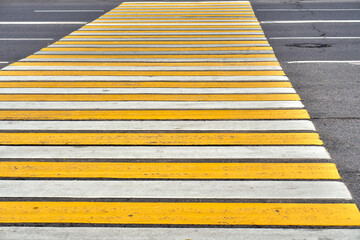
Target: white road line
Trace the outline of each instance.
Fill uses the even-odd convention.
[[[13,25],[22,25],[35,24],[44,25],[61,24],[76,24],[83,25],[88,23],[86,22],[45,22],[37,21],[32,22],[28,21],[20,22],[6,22],[2,21],[1,23],[0,21],[0,25],[8,25],[6,24]]]
[[[261,228],[132,228],[92,227],[11,227],[0,227],[0,238],[8,240],[17,240],[21,239],[32,240],[36,240],[43,239],[45,235],[47,240],[63,240],[65,235],[67,240],[91,239],[92,240],[142,240],[146,239],[167,240],[182,240],[186,239],[207,240],[217,240],[221,239],[232,240],[247,240],[251,239],[262,240],[305,240],[303,239],[349,240],[360,239],[360,231],[356,229],[311,229]]]
[[[0,88],[0,94],[239,94],[276,93],[295,93],[295,90],[292,88]]]
[[[162,45],[156,44],[126,44],[78,44],[74,45],[66,44],[54,44],[47,47],[53,48],[57,48],[61,47],[65,48],[72,47],[88,47],[97,48],[126,47],[171,47],[175,48],[190,47],[243,47],[264,46],[271,46],[268,44],[202,44],[199,42],[200,44],[175,44],[177,43],[171,44],[160,44]]]
[[[15,80],[18,81],[130,81],[128,82],[135,81],[191,81],[195,82],[202,81],[230,81],[228,82],[237,81],[290,81],[286,76],[0,76],[0,81],[11,81]]]
[[[317,61],[290,61],[286,63],[293,64],[301,64],[318,63],[350,63],[355,64],[360,63],[360,60],[343,60],[339,61],[325,60],[321,60]]]
[[[93,71],[97,70],[102,71],[112,70],[115,71],[181,71],[179,70],[188,71],[192,71],[215,70],[223,71],[230,70],[282,70],[281,66],[177,66],[173,67],[165,66],[133,66],[128,66],[8,66],[2,69],[3,70],[37,70],[41,71],[46,70],[72,70],[85,71],[83,70]]]
[[[304,107],[301,101],[185,101],[112,101],[105,101],[101,102],[95,101],[61,101],[55,102],[33,101],[0,101],[0,109],[74,109],[276,109],[291,108],[298,109]]]
[[[290,21],[261,21],[261,24],[286,24],[311,23],[360,23],[360,20],[292,20]]]
[[[0,41],[51,41],[55,39],[52,38],[0,38]]]
[[[271,37],[268,39],[283,40],[281,39],[287,40],[296,39],[294,40],[301,39],[321,39],[326,40],[330,39],[329,40],[333,39],[337,40],[336,39],[346,40],[349,39],[347,40],[356,39],[360,39],[360,37]]]
[[[6,64],[10,62],[4,61],[0,61],[0,64]]]
[[[227,199],[328,199],[338,199],[347,200],[352,199],[351,195],[346,186],[342,182],[328,181],[195,181],[158,181],[154,180],[150,181],[83,181],[79,180],[75,181],[28,180],[24,181],[16,180],[0,180],[1,191],[0,192],[0,197],[56,197],[79,198],[176,198]]]
[[[331,159],[325,148],[321,146],[274,146],[270,147],[264,146],[254,146],[220,147],[216,146],[208,147],[180,147],[169,147],[165,146],[157,147],[149,146],[145,147],[131,146],[113,146],[109,147],[103,146],[44,146],[0,146],[0,159],[37,159],[41,158],[46,159],[133,159],[163,159],[174,160],[178,159],[197,160],[211,159],[215,160],[222,159],[232,160],[239,159],[250,159],[254,160],[267,159],[282,159],[286,160],[297,159],[307,159],[311,160],[326,159]]]
[[[0,121],[0,130],[80,130],[97,130],[101,131],[112,130],[128,130],[153,130],[174,131],[179,130],[218,131],[222,130],[237,131],[316,131],[312,122],[308,120],[265,120],[247,121],[243,120],[235,121],[220,121],[216,120],[208,121],[192,121],[188,120],[180,121],[139,121],[134,120],[130,121]]]
[[[64,13],[69,12],[104,12],[104,10],[34,10],[34,12],[41,13],[61,13],[66,12]]]
[[[191,51],[185,50],[181,51],[170,51],[166,50],[160,51],[162,50],[156,51],[140,51],[142,50],[134,51],[75,51],[77,50],[69,51],[50,51],[42,50],[33,54],[36,55],[82,55],[96,55],[94,56],[104,55],[145,55],[143,54],[154,55],[164,54],[169,55],[182,55],[209,54],[214,54],[218,55],[227,54],[274,54],[274,51],[270,50],[225,50],[221,51],[217,50],[197,50]]]
[[[269,12],[276,11],[280,11],[291,12],[295,12],[300,11],[298,12],[315,11],[360,11],[360,9],[355,9],[355,8],[353,9],[256,9],[256,11],[271,11]]]

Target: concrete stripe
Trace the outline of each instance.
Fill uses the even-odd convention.
[[[60,179],[69,178],[84,178],[133,179],[208,179],[216,180],[223,179],[304,179],[339,179],[341,178],[336,168],[336,165],[332,163],[222,163],[192,163],[188,162],[182,163],[170,162],[172,163],[158,162],[71,162],[20,162],[8,161],[6,162],[0,161],[0,176],[4,178],[12,177],[31,178],[56,178]]]
[[[102,133],[36,133],[5,133],[0,134],[0,145],[38,145],[42,146],[53,145],[67,145],[82,146],[86,145],[97,146],[221,146],[239,146],[243,145],[258,146],[298,145],[322,145],[323,143],[319,138],[318,133]]]
[[[104,82],[100,81],[94,82],[84,81],[78,82],[74,81],[56,82],[51,82],[47,81],[43,82],[36,82],[32,81],[28,82],[20,81],[14,82],[0,82],[0,88],[23,88],[32,89],[36,91],[34,88],[49,88],[54,89],[67,88],[71,89],[72,88],[80,89],[89,88],[93,89],[94,91],[98,88],[106,88],[110,89],[115,88],[125,88],[129,91],[136,91],[137,88],[144,89],[149,88],[164,89],[177,89],[186,91],[187,88],[191,89],[194,88],[201,90],[202,89],[212,89],[210,88],[221,89],[234,88],[234,91],[244,89],[245,92],[247,88],[248,89],[265,89],[263,88],[269,89],[270,92],[272,88],[279,89],[286,88],[294,91],[290,82],[222,82],[224,81],[216,82],[150,82]]]
[[[189,17],[194,16],[202,16],[206,17],[219,16],[231,16],[229,17],[236,16],[255,16],[253,12],[244,11],[226,12],[198,12],[194,11],[190,12],[176,12],[178,11],[172,12],[168,11],[164,13],[165,12],[156,12],[155,10],[152,12],[148,12],[150,13],[144,12],[128,12],[130,13],[122,12],[109,12],[103,15],[104,16],[139,16],[143,17],[144,16],[150,16],[154,17],[161,16],[161,17],[169,15],[170,16],[185,16]]]
[[[138,121],[132,120],[134,121],[0,121],[0,130],[15,130],[19,131],[30,130],[92,130],[107,131],[111,130],[122,131],[129,130],[127,131],[135,130],[142,131],[146,130],[163,131],[189,130],[208,131],[290,131],[315,131],[315,128],[311,121],[303,120],[284,120],[280,121],[274,120],[268,120],[264,121],[260,120],[256,121],[180,121]]]
[[[254,94],[287,93],[295,93],[295,90],[292,88],[0,88],[0,94]]]
[[[90,224],[94,223],[111,224],[147,224],[212,225],[233,226],[231,225],[285,226],[359,226],[360,218],[359,210],[355,204],[327,203],[318,204],[300,203],[229,203],[157,202],[34,202],[15,201],[5,202],[0,202],[0,208],[4,211],[0,218],[0,222],[5,223],[23,223],[24,221],[32,223],[85,223]]]
[[[254,228],[132,228],[108,228],[98,227],[94,228],[90,227],[6,227],[0,227],[0,237],[9,240],[16,240],[21,239],[36,240],[41,239],[46,235],[48,240],[61,240],[65,236],[70,240],[77,240],[81,238],[99,240],[129,240],[127,239],[138,240],[150,239],[165,240],[192,239],[203,240],[216,240],[220,239],[235,240],[246,240],[250,239],[265,240],[293,240],[316,239],[339,240],[337,239],[348,240],[360,239],[360,231],[357,229],[284,229]]]
[[[304,109],[293,109],[247,110],[176,110],[171,110],[90,110],[73,110],[71,111],[65,110],[4,110],[0,111],[0,119],[3,120],[250,120],[291,119],[310,119],[308,112]]]
[[[24,181],[16,180],[0,180],[1,190],[0,197],[60,197],[83,198],[182,198],[221,199],[340,199],[345,200],[352,199],[351,195],[344,184],[340,182],[330,181],[234,181],[147,181],[64,181],[28,180]]]
[[[261,159],[284,159],[288,160],[295,159],[331,159],[325,148],[321,146],[239,146],[235,147],[229,146],[221,147],[217,146],[207,147],[203,146],[199,147],[188,146],[184,147],[179,146],[175,147],[162,147],[147,146],[143,147],[131,146],[113,146],[111,147],[103,146],[16,146],[0,146],[0,159],[37,159],[41,158],[48,159],[135,159],[188,159],[186,160],[205,159],[250,159],[254,160]]]
[[[226,50],[222,51],[212,50],[214,51],[198,50],[190,51],[182,50],[168,51],[164,49],[157,51],[148,51],[144,52],[140,50],[128,51],[99,51],[102,50],[100,47],[98,51],[79,51],[73,50],[67,51],[63,50],[57,51],[49,48],[46,50],[42,50],[38,52],[34,53],[34,55],[51,55],[55,54],[64,55],[89,54],[100,55],[107,55],[109,54],[114,55],[118,54],[119,55],[144,55],[142,54],[156,55],[163,54],[180,55],[189,54],[187,55],[206,54],[215,54],[219,55],[224,54],[272,54],[275,52],[271,50]]]
[[[197,20],[205,20],[209,21],[214,20],[238,20],[236,19],[243,20],[252,20],[257,21],[257,18],[254,16],[248,16],[250,15],[244,16],[233,16],[235,15],[229,16],[163,16],[159,15],[155,17],[153,16],[133,16],[129,15],[131,16],[102,16],[98,18],[98,20],[115,19],[137,20],[138,21],[149,20],[149,19],[153,20],[157,19],[162,20],[169,20],[174,19],[187,20],[192,19],[192,21]]]
[[[36,21],[23,21],[19,22],[9,21],[2,21],[1,20],[0,25],[34,25],[49,25],[58,24],[62,25],[66,24],[75,25],[84,25],[88,23],[86,22],[54,22]]]
[[[231,82],[246,81],[288,81],[288,78],[285,76],[165,76],[127,76],[0,76],[0,81],[65,81],[126,81],[130,81],[128,82],[137,81],[193,81],[197,82],[206,81],[227,81]]]
[[[133,76],[194,76],[267,76],[283,76],[285,75],[283,71],[276,70],[260,71],[237,71],[233,70],[225,71],[163,71],[165,70],[159,71],[91,71],[57,71],[53,70],[51,71],[1,71],[0,76],[71,76]]]
[[[199,19],[197,18],[192,20],[188,19],[189,20],[183,19],[179,19],[175,22],[180,23],[186,23],[190,22],[195,24],[199,23],[203,24],[207,24],[209,23],[214,24],[221,23],[219,24],[228,23],[238,24],[247,23],[254,23],[259,24],[259,22],[255,19],[220,19],[216,20],[210,19]],[[155,23],[153,24],[160,23],[172,23],[174,22],[169,19],[170,20],[158,19],[147,19],[149,20],[144,19],[140,20],[132,19],[133,20],[125,19],[121,20],[121,18],[110,19],[106,18],[99,18],[88,24],[105,23],[139,23],[137,24],[145,23],[143,24],[151,23]]]
[[[195,41],[202,40],[222,40],[222,41],[226,40],[239,41],[239,38],[246,41],[252,38],[256,40],[261,39],[267,40],[266,39],[264,34],[252,34],[248,35],[244,34],[238,35],[215,35],[217,36],[209,35],[196,36],[187,35],[183,35],[161,36],[156,35],[148,36],[109,36],[105,35],[91,36],[82,35],[81,37],[69,35],[60,40],[75,39],[82,39],[85,41],[90,41],[86,39],[114,39],[119,41],[123,40],[132,41],[137,41],[141,40],[146,41],[155,40],[153,41],[174,40],[197,40]]]
[[[272,47],[266,46],[268,47],[252,47],[254,46],[246,47],[214,47],[212,48],[208,47],[198,48],[186,47],[182,48],[178,47],[172,47],[166,48],[160,47],[162,46],[152,48],[150,47],[132,47],[134,48],[126,47],[122,48],[116,47],[111,46],[106,48],[93,48],[85,46],[86,47],[81,47],[73,48],[66,46],[54,46],[52,47],[47,47],[42,49],[41,51],[91,51],[95,52],[120,51],[139,51],[144,52],[143,54],[148,51],[195,51],[193,50],[213,51],[240,50],[245,50],[249,51],[254,50],[272,50]]]
[[[134,66],[135,67],[156,67],[160,66],[165,67],[193,67],[202,66],[200,67],[209,66],[215,67],[218,66],[237,66],[241,67],[248,66],[281,66],[277,61],[271,62],[254,62],[232,63],[224,63],[219,60],[219,62],[213,63],[173,63],[171,62],[158,64],[160,63],[99,63],[80,62],[75,63],[53,62],[45,63],[17,62],[11,64],[11,66],[37,66],[35,67],[44,66],[93,66],[95,67],[100,66],[104,67],[113,66],[121,67],[125,66],[130,67]]]
[[[93,102],[89,101],[83,102],[76,101],[56,102],[30,101],[22,102],[5,102],[1,102],[0,109],[271,109],[294,108],[304,108],[303,104],[299,101],[233,101],[229,102],[219,101],[208,101],[204,102],[192,101],[183,102],[179,101],[121,101]]]
[[[46,66],[42,65],[36,66],[7,66],[1,70],[8,70],[19,71],[24,70],[41,71],[46,70],[69,71],[67,70],[76,71],[109,71],[107,70],[116,71],[204,71],[202,70],[214,71],[241,70],[255,70],[259,71],[270,70],[282,70],[281,66],[130,66],[75,66],[78,64],[74,63],[74,66]]]
[[[183,8],[173,7],[175,8],[151,8],[150,10],[146,8],[139,8],[135,9],[131,8],[116,8],[110,11],[109,13],[124,13],[122,12],[131,13],[133,12],[136,13],[158,12],[156,13],[163,12],[171,12],[175,11],[178,13],[182,12],[181,13],[185,12],[190,13],[197,12],[204,13],[219,12],[223,13],[230,12],[235,12],[239,13],[248,12],[253,12],[252,8],[250,7],[246,7],[238,8],[240,7],[232,8],[208,8],[210,9],[203,8],[199,8],[189,7],[189,9]]]

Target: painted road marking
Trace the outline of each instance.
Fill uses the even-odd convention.
[[[0,180],[1,189],[0,197],[10,197],[17,198],[21,197],[70,198],[170,198],[195,199],[199,198],[204,199],[303,199],[328,199],[348,200],[352,198],[347,188],[343,183],[335,181],[198,181],[194,180],[190,181],[126,181],[89,181],[79,180],[75,181],[33,180]]]
[[[261,21],[261,24],[293,24],[310,23],[359,23],[360,21],[360,20],[305,20],[297,21],[299,20],[295,20],[293,21]]]
[[[360,37],[270,37],[270,39],[282,40],[282,39],[286,40],[299,39],[324,39],[322,40],[330,39],[328,40],[335,39],[340,39],[349,40],[356,39],[360,39]]]
[[[36,240],[40,239],[44,236],[49,236],[49,239],[62,239],[64,235],[69,240],[77,240],[82,238],[89,239],[101,239],[105,236],[110,240],[128,240],[129,238],[135,240],[142,240],[147,238],[161,240],[194,239],[219,240],[217,239],[242,240],[254,239],[261,240],[275,239],[294,240],[312,239],[321,238],[331,240],[339,240],[337,239],[347,240],[360,239],[360,231],[357,229],[313,229],[261,228],[182,228],[133,228],[120,228],[98,227],[94,228],[90,227],[30,227],[2,227],[0,233],[0,237],[11,239],[23,239]]]
[[[2,211],[0,218],[0,223],[81,223],[130,224],[143,224],[216,225],[260,225],[265,226],[269,225],[282,226],[309,226],[313,225],[324,226],[360,226],[360,216],[357,208],[355,204],[335,204],[325,203],[321,204],[309,203],[198,203],[154,202],[22,202],[0,202],[0,208]]]
[[[78,64],[74,64],[75,66],[46,66],[42,65],[38,66],[8,66],[1,70],[12,70],[16,71],[21,70],[25,70],[40,71],[44,70],[73,71],[115,71],[173,71],[171,70],[179,71],[184,70],[188,71],[209,70],[213,71],[216,70],[221,70],[225,71],[230,70],[255,70],[259,71],[272,70],[283,70],[280,66],[223,66],[164,66],[76,66]]]
[[[210,159],[216,160],[218,159],[233,160],[250,159],[254,160],[267,159],[299,160],[304,159],[316,160],[319,159],[331,159],[325,148],[321,146],[239,146],[235,147],[229,146],[188,146],[184,147],[180,146],[170,146],[166,147],[148,146],[141,147],[135,146],[84,146],[80,147],[76,146],[0,146],[0,159],[37,159],[41,158],[48,159],[135,159],[165,159],[172,160],[177,159],[192,160],[201,159],[199,160]]]
[[[290,64],[297,63],[303,64],[316,63],[352,63],[357,64],[355,63],[360,63],[360,60],[315,60],[311,61],[291,61],[287,62]]]
[[[129,146],[146,145],[182,146],[193,145],[205,146],[218,145],[227,145],[231,146],[238,145],[323,145],[317,133],[1,133],[0,140],[0,145],[89,145],[131,145]]]
[[[70,111],[62,110],[17,110],[13,111],[9,110],[0,110],[0,120],[228,120],[239,120],[241,119],[248,120],[287,119],[311,119],[307,111],[303,109],[263,110],[178,110],[174,110],[93,110],[74,110]]]
[[[41,13],[54,13],[61,12],[59,13],[66,12],[104,12],[104,10],[34,10],[34,12]]]
[[[0,88],[0,95],[3,94],[245,94],[258,94],[285,93],[295,93],[295,90],[292,88],[229,88],[231,89],[223,88],[159,88],[92,88],[94,89],[88,88]]]
[[[329,9],[324,9],[314,8],[312,9],[256,9],[256,11],[282,11],[291,12],[291,11],[295,12],[299,11],[301,12],[312,11],[337,11],[335,12],[342,11],[360,11],[360,9]]]
[[[61,24],[66,24],[83,25],[87,23],[88,22],[47,22],[41,21],[35,22],[37,21],[31,22],[32,21],[16,22],[6,21],[2,21],[1,23],[0,21],[0,25],[22,25],[35,24],[44,25]]]
[[[132,110],[141,109],[170,109],[174,110],[179,109],[215,109],[270,109],[300,109],[305,106],[299,101],[101,101],[103,102],[95,101],[68,101],[51,101],[47,102],[41,101],[4,101],[0,102],[0,109],[42,109],[66,109],[70,110],[87,109],[115,109],[113,110],[122,109]]]
[[[0,161],[0,176],[4,178],[15,178],[19,177],[28,178],[90,178],[145,179],[295,179],[341,179],[335,164],[331,163],[222,163],[193,163],[189,162],[185,163],[162,163],[156,162],[146,163],[136,162],[132,163],[120,162],[42,162],[6,162]]]
[[[0,38],[0,41],[51,41],[55,39],[52,38]]]
[[[260,120],[256,121],[191,121],[137,121],[133,120],[134,121],[55,121],[0,121],[0,130],[17,130],[21,131],[28,130],[84,130],[111,131],[130,130],[167,131],[184,131],[188,130],[199,131],[223,131],[227,130],[236,131],[315,131],[315,128],[311,121],[303,120],[284,120],[278,121],[274,120],[270,121],[268,120],[264,121]]]

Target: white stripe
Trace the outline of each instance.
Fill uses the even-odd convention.
[[[0,88],[0,94],[255,94],[262,93],[266,94],[271,93],[295,93],[295,90],[292,88]]]
[[[138,33],[125,33],[127,32],[121,33],[91,33],[93,32],[86,33],[82,31],[78,31],[70,34],[68,35],[75,36],[98,36],[96,35],[105,36],[152,36],[183,35],[191,35],[195,36],[208,35],[222,36],[223,35],[261,35],[265,34],[261,31],[255,32],[190,32],[192,31],[187,32],[183,32],[179,33],[175,32],[163,33],[165,32],[147,33],[140,32]]]
[[[40,71],[45,70],[76,70],[83,71],[87,70],[90,71],[101,70],[105,71],[109,70],[118,71],[173,71],[171,70],[178,71],[182,70],[187,71],[191,71],[214,70],[224,71],[229,70],[282,70],[281,66],[177,66],[173,67],[165,66],[128,66],[7,66],[1,70],[40,70]]]
[[[13,24],[18,25],[23,25],[34,24],[45,25],[50,24],[48,25],[55,24],[81,24],[79,25],[84,24],[88,23],[86,22],[43,22],[39,21],[35,22],[36,21],[32,22],[28,21],[24,22],[6,22],[2,21],[1,23],[0,21],[0,25],[4,25],[8,24],[15,25]]]
[[[125,228],[121,227],[117,228],[107,227],[0,227],[0,238],[8,240],[20,240],[18,239],[35,240],[44,239],[45,235],[47,240],[63,240],[65,235],[67,240],[91,239],[92,240],[141,240],[149,239],[164,240],[182,240],[186,239],[207,240],[218,240],[222,239],[231,240],[247,240],[251,239],[262,240],[303,240],[307,239],[346,240],[351,240],[360,239],[360,233],[359,229],[296,229],[275,228],[277,229],[261,228],[157,228]]]
[[[215,50],[198,50],[190,51],[186,50],[174,51],[163,50],[153,51],[142,51],[139,49],[138,51],[134,50],[135,51],[125,51],[121,50],[117,51],[64,51],[50,51],[42,50],[38,52],[34,53],[34,55],[52,55],[56,54],[63,55],[116,55],[156,55],[160,54],[173,55],[180,55],[207,54],[215,54],[219,55],[224,54],[274,54],[274,51],[270,50],[221,50],[223,51]]]
[[[295,12],[300,11],[298,12],[315,11],[360,11],[360,9],[258,9],[255,11],[282,11],[291,12]]]
[[[0,41],[38,41],[36,40],[41,41],[50,41],[55,39],[51,38],[0,38]]]
[[[111,41],[161,41],[165,40],[174,41],[181,41],[204,40],[215,40],[224,41],[226,40],[239,41],[239,38],[235,37],[226,37],[222,38],[214,37],[193,37],[189,38],[175,37],[169,37],[149,38],[143,38],[139,37],[129,38],[118,38],[115,36],[111,38],[105,38],[101,37],[97,38],[84,38],[80,37],[74,38],[64,38],[58,41]],[[242,37],[241,41],[242,40],[244,41],[255,40],[268,40],[264,37]]]
[[[162,48],[170,47],[174,48],[174,47],[178,48],[189,47],[244,47],[265,46],[269,46],[271,45],[264,43],[266,44],[202,44],[199,42],[200,44],[179,44],[175,43],[171,44],[160,44],[162,45],[156,44],[75,44],[77,45],[69,44],[54,44],[46,47],[55,48],[53,47],[57,48],[61,47],[65,48],[72,47],[87,47],[100,48],[107,47],[105,48],[118,47],[136,47],[134,48],[142,47],[146,48],[147,47],[157,47],[159,48],[164,47]]]
[[[61,12],[59,13],[66,12],[104,12],[104,10],[34,10],[34,12],[45,13],[54,13]]]
[[[0,197],[45,197],[88,198],[176,198],[227,199],[339,199],[348,200],[352,198],[346,186],[342,182],[328,181],[195,181],[133,181],[64,181],[28,180],[24,181],[14,180],[0,180],[1,191],[0,192]]]
[[[0,146],[0,159],[37,159],[41,158],[48,159],[135,159],[169,159],[173,160],[180,159],[194,160],[215,159],[213,160],[224,159],[230,160],[233,159],[250,159],[254,160],[265,159],[282,159],[286,160],[297,159],[331,159],[325,148],[321,146],[274,146],[270,147],[266,146],[232,146],[220,147],[216,146],[208,147],[181,147],[172,147],[162,146],[158,147],[148,146],[144,147],[132,146],[113,146],[109,147],[105,146]]]
[[[65,80],[72,81],[93,81],[91,80],[98,81],[156,81],[212,81],[249,81],[290,81],[286,76],[0,76],[0,81],[14,81],[12,80],[21,81],[61,81]]]
[[[275,39],[279,40],[284,39],[291,39],[289,40],[294,39],[322,39],[326,40],[327,39],[342,39],[346,40],[347,39],[360,39],[360,37],[270,37],[270,39]]]
[[[55,102],[33,101],[10,101],[4,102],[3,100],[0,104],[0,109],[271,109],[294,108],[304,108],[303,104],[299,101],[185,101],[114,101],[105,101],[101,102],[95,101],[59,101]]]
[[[0,64],[6,64],[10,62],[4,61],[0,61]]]
[[[0,130],[80,130],[97,130],[101,131],[112,130],[124,130],[128,131],[135,130],[143,131],[141,130],[172,131],[180,130],[217,131],[225,130],[236,131],[286,131],[315,131],[315,128],[312,122],[307,120],[266,120],[246,121],[242,120],[236,121],[219,121],[215,120],[207,121],[191,121],[187,120],[181,121],[140,121],[132,120],[130,121],[0,121]]]
[[[97,22],[93,22],[86,25],[87,26],[155,26],[153,27],[160,26],[183,26],[206,25],[204,26],[208,25],[219,26],[217,25],[224,26],[240,26],[255,25],[259,25],[259,23],[257,22],[248,22],[240,23],[236,21],[237,22],[229,22],[231,23],[226,22],[222,22],[218,23],[219,22],[211,23],[193,23],[195,22],[187,23],[172,22],[166,23],[148,23],[144,22],[130,23],[112,23],[100,22],[102,23]]]
[[[283,24],[289,24],[306,23],[359,23],[360,21],[360,20],[292,20],[290,21],[261,21],[261,24],[278,24],[276,23]]]
[[[347,60],[349,61],[345,60],[335,61],[330,60],[326,61],[328,60],[321,60],[317,61],[292,61],[286,62],[290,64],[298,63],[302,64],[302,63],[306,64],[311,63],[354,63],[352,64],[360,63],[360,60]]]
[[[197,19],[189,20],[181,20],[183,19],[176,20],[177,24],[179,22],[183,23],[189,22],[196,23],[201,22],[207,24],[217,23],[220,22],[233,23],[240,24],[250,22],[254,22],[258,24],[259,24],[257,20],[256,19],[252,20],[249,19],[245,20],[244,19],[242,20],[239,19],[235,20],[223,20],[225,19],[214,20],[208,19],[204,20],[196,18]],[[143,20],[111,20],[109,19],[105,20],[100,18],[98,19],[93,21],[92,24],[97,23],[105,23],[114,22],[120,23],[122,22],[127,23],[136,22],[134,23],[161,22],[174,23],[173,21],[169,20],[153,19],[147,20],[141,19]],[[115,18],[118,19],[120,18]]]

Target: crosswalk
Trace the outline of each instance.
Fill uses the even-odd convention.
[[[248,1],[229,1],[225,2],[125,2],[99,18],[60,40],[23,59],[0,70],[0,239],[157,239],[161,240],[226,239],[360,239],[360,213],[314,127],[307,112],[277,60]]]

